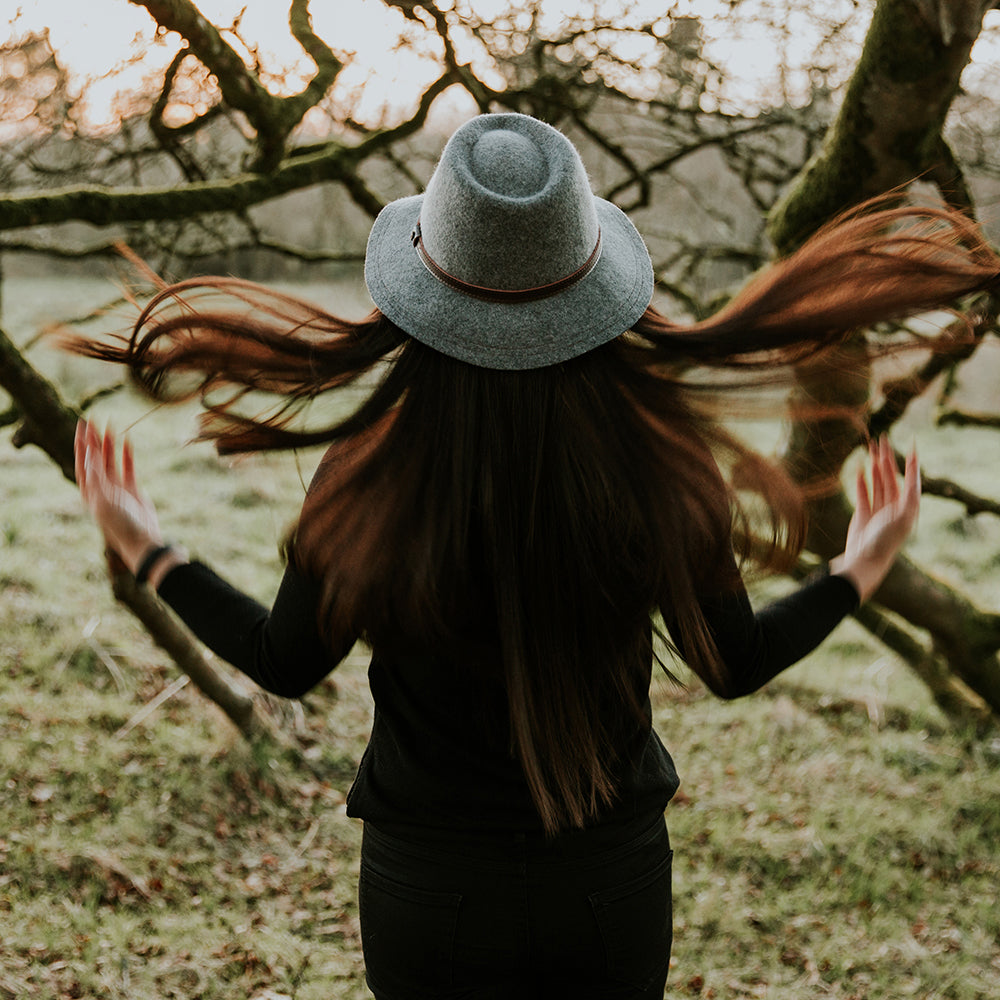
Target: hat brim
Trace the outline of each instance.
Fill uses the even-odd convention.
[[[377,217],[369,237],[365,263],[365,280],[371,297],[381,312],[411,337],[447,355],[478,366],[501,370],[526,370],[569,360],[617,337],[630,328],[648,307],[653,291],[653,272],[646,245],[627,216],[611,202],[594,198],[602,242],[600,260],[589,274],[571,287],[550,297],[532,301],[501,303],[482,300],[453,289],[433,276],[417,255],[411,240],[423,200],[423,194],[392,201]]]

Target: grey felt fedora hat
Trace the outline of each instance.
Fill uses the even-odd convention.
[[[509,370],[537,368],[573,358],[612,339],[631,327],[650,303],[654,276],[646,247],[628,217],[614,205],[593,195],[580,157],[567,138],[544,122],[519,114],[482,115],[461,126],[449,140],[425,193],[389,203],[376,219],[368,241],[364,278],[375,305],[394,323],[417,340],[448,355],[481,367]]]

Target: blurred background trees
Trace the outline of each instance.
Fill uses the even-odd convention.
[[[651,246],[661,307],[675,316],[699,317],[717,308],[752,271],[791,249],[830,216],[870,196],[901,187],[915,200],[941,200],[972,214],[995,199],[1000,163],[988,46],[997,34],[990,0],[844,0],[821,6],[796,0],[745,0],[724,5],[634,4],[382,0],[381,12],[396,39],[365,77],[358,57],[339,45],[337,27],[316,31],[308,0],[289,0],[287,30],[299,53],[292,66],[271,65],[261,43],[245,36],[241,20],[212,24],[191,0],[122,0],[148,13],[148,29],[115,59],[146,72],[142,84],[118,95],[101,121],[45,30],[14,31],[0,50],[0,296],[27,274],[106,273],[122,242],[168,279],[212,270],[260,279],[358,281],[370,221],[388,200],[422,190],[447,134],[475,112],[514,110],[536,115],[566,131],[581,150],[597,192],[628,210]],[[805,399],[860,408],[863,421],[796,422],[780,446],[787,464],[802,481],[835,477],[868,433],[888,432],[915,403],[933,410],[938,421],[997,425],[996,300],[987,296],[962,305],[974,315],[974,340],[950,326],[936,335],[935,348],[888,372],[867,363],[865,344],[899,331],[866,331],[850,348],[849,364],[801,370],[796,393]],[[981,600],[904,559],[858,619],[918,672],[942,709],[957,721],[984,724],[1000,713],[1000,616]],[[0,338],[0,384],[9,398],[2,419],[18,444],[39,444],[70,476],[69,435],[84,398],[64,402],[33,366],[33,340]],[[813,503],[810,551],[821,558],[836,553],[851,507],[836,490]],[[998,517],[1000,497],[976,494],[948,478],[948,469],[926,469],[925,484],[970,517]],[[216,700],[226,699],[180,632],[161,639]],[[115,590],[155,634],[164,627],[154,603],[117,573]],[[382,77],[417,54],[413,80],[373,102]],[[226,710],[245,732],[254,731],[253,707],[238,699]],[[352,3],[337,4],[337,17],[349,20]],[[980,389],[963,392],[974,369]]]

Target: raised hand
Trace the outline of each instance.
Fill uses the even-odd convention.
[[[119,557],[127,568],[134,573],[145,555],[163,543],[155,507],[139,489],[136,480],[133,450],[127,439],[123,442],[120,472],[118,464],[116,440],[109,429],[102,436],[89,422],[82,420],[77,424],[75,440],[75,474],[82,497],[102,532],[108,549]]]
[[[857,477],[857,507],[849,525],[844,553],[830,562],[831,573],[846,577],[856,586],[863,602],[872,595],[884,579],[917,520],[920,498],[920,474],[916,450],[908,456],[901,489],[893,450],[885,436],[869,445],[872,474],[872,487],[870,496],[864,469],[859,469]]]

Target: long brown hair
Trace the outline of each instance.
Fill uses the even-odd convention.
[[[453,360],[413,340],[377,312],[358,322],[346,322],[290,296],[234,279],[194,279],[165,288],[147,305],[128,340],[113,344],[76,340],[73,350],[128,365],[138,385],[158,400],[201,397],[207,408],[202,434],[227,453],[330,443],[286,546],[289,559],[322,582],[321,627],[332,644],[359,635],[376,647],[397,644],[457,655],[484,636],[494,636],[494,668],[506,691],[513,745],[546,830],[583,825],[614,801],[616,769],[628,734],[649,723],[644,714],[652,660],[651,615],[664,610],[693,670],[715,691],[726,694],[729,681],[701,612],[703,598],[739,584],[732,553],[736,519],[767,522],[739,533],[765,539],[753,552],[764,565],[780,565],[801,548],[805,527],[801,493],[783,473],[725,431],[710,406],[747,379],[689,379],[690,367],[738,369],[760,382],[841,342],[859,327],[936,307],[998,282],[1000,262],[966,218],[946,211],[891,209],[856,213],[823,230],[793,255],[757,276],[720,313],[695,325],[675,325],[651,307],[630,332],[574,360],[527,372],[495,372]],[[323,392],[362,383],[363,401],[326,426],[310,429],[296,420],[300,407]],[[265,417],[240,416],[235,403],[245,392],[275,393],[281,406]],[[763,498],[752,517],[720,469],[740,466],[742,483]]]

